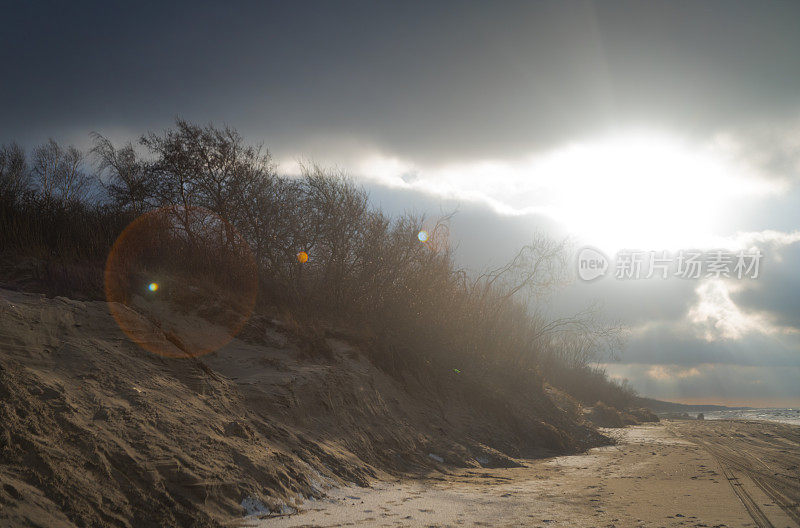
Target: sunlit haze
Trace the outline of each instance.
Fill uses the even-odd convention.
[[[569,242],[570,248],[594,247],[611,260],[606,277],[587,282],[577,279],[549,299],[548,310],[564,315],[597,304],[607,320],[621,323],[632,332],[617,361],[599,358],[612,374],[628,379],[635,388],[654,397],[677,400],[800,403],[800,307],[798,303],[800,244],[800,91],[798,11],[794,3],[715,5],[589,3],[549,6],[518,2],[500,9],[470,2],[462,4],[383,3],[344,7],[326,4],[312,10],[271,3],[235,10],[220,3],[191,7],[191,23],[169,24],[188,15],[182,7],[128,7],[113,15],[103,10],[59,7],[55,14],[29,3],[11,11],[3,37],[7,69],[17,81],[0,85],[5,110],[0,117],[0,143],[16,141],[29,150],[50,138],[88,150],[93,130],[119,146],[130,140],[141,153],[140,134],[168,129],[177,115],[192,122],[231,126],[270,153],[281,175],[296,176],[311,163],[346,175],[368,190],[371,204],[392,215],[414,212],[432,220],[455,211],[449,231],[458,264],[473,273],[502,265],[539,233]],[[615,277],[614,257],[621,250],[678,254],[682,251],[760,251],[759,277],[746,280],[701,276],[622,280]],[[691,377],[653,376],[670,365],[697,370]],[[77,23],[109,29],[72,37],[64,28]],[[33,39],[23,29],[51,20]],[[141,27],[153,27],[151,38],[142,38]]]
[[[729,226],[738,204],[745,199],[756,199],[778,193],[789,186],[783,182],[771,181],[737,162],[721,147],[693,144],[656,133],[626,133],[568,143],[555,149],[508,162],[492,160],[424,167],[376,156],[361,163],[358,169],[366,178],[375,178],[382,184],[418,190],[444,198],[479,201],[488,204],[501,215],[541,214],[550,217],[579,239],[608,251],[630,248],[668,250],[692,247],[712,247],[724,237],[733,235]]]
[[[0,0],[0,527],[296,528],[302,526],[485,527],[790,527],[800,521],[800,1],[770,0],[213,0],[129,1]]]

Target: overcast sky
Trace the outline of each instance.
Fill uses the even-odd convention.
[[[800,106],[800,4],[795,2],[403,2],[130,3],[128,7],[80,2],[3,2],[0,38],[0,143],[15,140],[28,148],[49,138],[86,148],[92,130],[121,142],[170,126],[176,117],[237,127],[250,141],[266,145],[285,172],[293,172],[299,158],[339,167],[369,186],[374,203],[394,213],[412,209],[430,216],[458,207],[452,233],[463,265],[476,270],[503,261],[538,231],[571,238],[574,248],[590,245],[609,257],[610,273],[592,282],[577,280],[554,298],[552,310],[567,312],[598,300],[607,318],[629,325],[632,334],[620,361],[608,363],[610,373],[627,378],[645,395],[680,401],[800,406]],[[713,250],[762,252],[759,277],[744,280],[711,277],[623,280],[614,277],[615,258],[622,249],[649,251]]]

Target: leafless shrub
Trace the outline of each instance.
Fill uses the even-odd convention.
[[[307,164],[300,178],[279,178],[268,153],[247,143],[233,128],[202,127],[179,119],[173,129],[140,138],[149,158],[139,157],[130,143],[118,149],[107,139],[95,133],[92,153],[111,203],[81,203],[64,197],[79,195],[63,175],[77,173],[82,158],[72,149],[64,150],[52,141],[35,150],[32,163],[40,194],[21,204],[3,206],[2,240],[21,250],[47,252],[49,258],[71,255],[102,262],[117,236],[131,220],[158,207],[167,214],[150,247],[145,266],[209,278],[216,284],[243,283],[229,271],[240,268],[244,244],[251,252],[259,276],[261,305],[273,305],[312,329],[322,320],[369,335],[372,359],[396,376],[422,375],[441,380],[456,372],[461,383],[542,396],[544,379],[584,403],[600,400],[623,409],[633,393],[627,386],[611,381],[595,363],[618,348],[623,334],[620,328],[603,324],[594,307],[568,318],[550,319],[542,308],[548,296],[566,280],[565,244],[538,235],[506,265],[474,276],[457,267],[448,239],[451,214],[432,221],[411,214],[392,219],[370,207],[366,192],[343,174]],[[423,228],[429,235],[424,243],[417,236]],[[305,262],[297,259],[301,251],[309,257]]]
[[[149,164],[148,168],[156,184],[155,193],[161,205],[179,205],[185,208],[203,207],[233,222],[238,216],[236,206],[244,195],[249,194],[262,178],[274,176],[274,167],[268,152],[262,152],[260,148],[245,144],[243,138],[234,130],[228,127],[219,129],[210,125],[203,127],[178,119],[175,128],[167,131],[161,135],[150,133],[141,138],[141,144],[147,148],[154,157]]]
[[[97,133],[92,133],[93,144],[90,153],[94,159],[100,180],[114,208],[124,211],[131,211],[134,215],[139,215],[154,205],[154,183],[143,160],[138,157],[133,145],[129,143],[117,149],[113,145],[110,140]]]
[[[63,148],[51,138],[48,142],[35,148],[32,157],[32,173],[40,191],[42,198],[48,201],[77,202],[85,199],[89,189],[90,178],[82,171],[84,155],[74,146]]]
[[[0,147],[0,197],[10,200],[16,200],[21,197],[29,188],[30,181],[25,152],[16,142],[11,144]]]

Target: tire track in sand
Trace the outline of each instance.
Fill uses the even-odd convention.
[[[761,490],[793,521],[800,527],[800,512],[798,512],[798,502],[790,496],[800,494],[800,486],[778,475],[770,466],[744,446],[735,449],[716,440],[702,439],[695,435],[685,435],[671,427],[667,427],[672,433],[706,449],[716,460],[723,474],[728,481],[736,495],[758,527],[774,527],[774,525],[743,484],[743,478],[750,481]]]

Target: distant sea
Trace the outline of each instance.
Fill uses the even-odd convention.
[[[772,421],[797,425],[800,425],[800,408],[765,408],[761,409],[751,409],[710,411],[704,414],[705,419],[733,419],[756,420]]]

